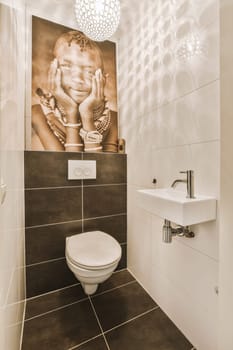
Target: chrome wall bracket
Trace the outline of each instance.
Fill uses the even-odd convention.
[[[175,228],[171,226],[171,222],[170,221],[165,219],[164,221],[163,230],[163,242],[167,243],[171,243],[172,241],[172,237],[177,236],[189,238],[191,238],[195,237],[195,234],[191,231],[189,226],[178,226]]]

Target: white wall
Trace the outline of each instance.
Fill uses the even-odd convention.
[[[218,316],[218,298],[214,290],[218,283],[218,220],[191,227],[197,236],[193,239],[175,238],[170,245],[162,242],[162,230],[163,220],[139,208],[135,196],[137,188],[153,187],[152,180],[155,176],[158,182],[157,187],[169,187],[173,180],[180,177],[179,170],[193,169],[195,173],[195,192],[219,197],[220,150],[219,73],[219,7],[218,0],[179,0],[175,1],[165,0],[152,1],[146,0],[131,7],[132,3],[124,8],[126,15],[122,14],[122,21],[118,52],[118,58],[120,117],[120,134],[126,139],[128,160],[128,267],[140,282],[194,345],[200,350],[217,350]]]
[[[0,206],[0,348],[6,350],[19,350],[20,346],[24,308],[25,291],[24,260],[24,95],[25,87],[24,83],[25,77],[24,65],[25,59],[25,13],[23,1],[10,0],[5,2],[10,6],[8,7],[2,5],[3,1],[0,1],[0,50],[1,54],[0,59],[1,74],[0,83],[0,174],[7,186],[7,194],[4,204]],[[17,11],[12,9],[17,5]]]
[[[233,320],[233,247],[232,222],[233,204],[233,159],[232,155],[233,145],[233,139],[232,135],[233,127],[233,120],[232,116],[233,104],[232,92],[233,80],[233,69],[232,65],[233,59],[233,47],[232,43],[233,21],[233,4],[232,0],[220,0],[221,26],[221,31],[220,35],[221,41],[221,179],[220,236],[220,296],[219,349],[229,350],[233,350],[233,334],[232,330]]]

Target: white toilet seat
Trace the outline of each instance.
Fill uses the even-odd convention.
[[[118,262],[120,258],[107,265],[100,265],[92,266],[88,265],[87,267],[87,265],[83,265],[74,260],[67,254],[66,253],[66,258],[75,266],[85,270],[98,270],[105,269],[112,266],[113,265]]]
[[[66,242],[66,257],[70,260],[72,264],[83,269],[95,270],[104,269],[109,267],[114,264],[120,260],[122,251],[119,243],[111,236],[101,231],[91,231],[67,237]]]

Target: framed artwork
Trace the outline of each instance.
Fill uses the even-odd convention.
[[[118,125],[117,102],[116,53],[116,44],[110,41],[100,42],[95,42],[86,37],[82,32],[60,25],[32,15],[32,61],[31,126],[31,150],[67,151],[102,152],[118,152]]]

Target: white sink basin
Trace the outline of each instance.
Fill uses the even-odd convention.
[[[145,189],[137,190],[137,201],[139,206],[148,211],[154,214],[170,221],[179,225],[186,226],[196,224],[203,222],[214,220],[216,219],[216,199],[212,197],[199,195],[195,195],[195,199],[186,198],[186,193],[169,188],[164,188],[160,189]]]

